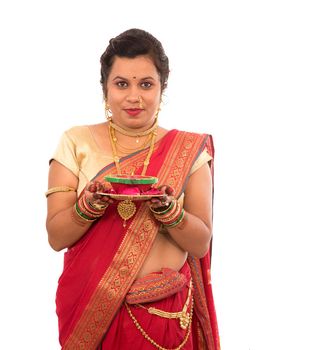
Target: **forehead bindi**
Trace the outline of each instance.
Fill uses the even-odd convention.
[[[146,56],[139,56],[134,58],[116,57],[113,63],[109,78],[110,79],[115,79],[115,77],[123,77],[127,79],[134,80],[139,80],[146,79],[150,78],[154,80],[159,80],[159,75],[155,66],[150,58]]]

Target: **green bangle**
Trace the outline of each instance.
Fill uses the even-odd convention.
[[[183,208],[180,215],[175,222],[174,222],[170,224],[164,225],[165,227],[172,228],[176,227],[179,223],[181,223],[184,218],[185,214],[185,212],[184,208]]]
[[[161,211],[157,211],[151,208],[150,209],[154,214],[158,215],[162,215],[170,211],[171,211],[174,206],[176,202],[176,200],[173,200],[173,202],[172,200],[170,204],[165,210]]]
[[[83,219],[89,222],[92,222],[96,220],[96,217],[95,219],[90,217],[83,213],[79,207],[77,201],[75,204],[75,208],[76,212],[78,215],[79,216]]]

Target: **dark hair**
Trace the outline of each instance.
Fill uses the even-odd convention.
[[[107,91],[107,80],[113,65],[115,56],[122,57],[134,58],[140,55],[148,55],[152,60],[160,76],[161,90],[162,92],[166,87],[169,74],[169,60],[165,53],[161,42],[148,32],[138,29],[130,29],[111,39],[108,46],[102,55],[100,60],[101,64],[101,83],[104,96],[106,99]]]

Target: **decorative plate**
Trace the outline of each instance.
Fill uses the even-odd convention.
[[[136,193],[137,192],[140,194],[147,191],[151,189],[154,184],[158,182],[158,178],[153,176],[137,175],[111,175],[104,177],[105,181],[109,182],[116,193],[123,193],[124,190],[132,188],[137,189]]]
[[[108,196],[113,199],[118,200],[130,200],[132,201],[149,200],[153,198],[161,198],[166,196],[166,194],[138,194],[132,195],[126,194],[106,193],[99,193],[101,192],[97,193],[104,196]]]
[[[158,182],[158,178],[153,176],[137,175],[108,175],[110,176],[105,176],[105,180],[111,183],[117,183],[133,185],[144,184],[150,184],[152,185]]]

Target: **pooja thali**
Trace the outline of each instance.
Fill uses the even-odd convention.
[[[158,178],[152,176],[138,175],[112,175],[108,176],[105,176],[104,180],[111,184],[112,188],[111,192],[102,192],[98,194],[105,196],[108,196],[113,199],[121,201],[129,200],[134,201],[140,201],[149,200],[153,198],[163,198],[167,195],[164,194],[159,190],[153,187],[154,184],[158,182]]]
[[[166,197],[166,194],[136,194],[132,195],[128,194],[106,193],[101,192],[97,193],[104,196],[108,196],[113,199],[118,200],[130,200],[134,201],[149,200],[153,198],[161,198]]]

